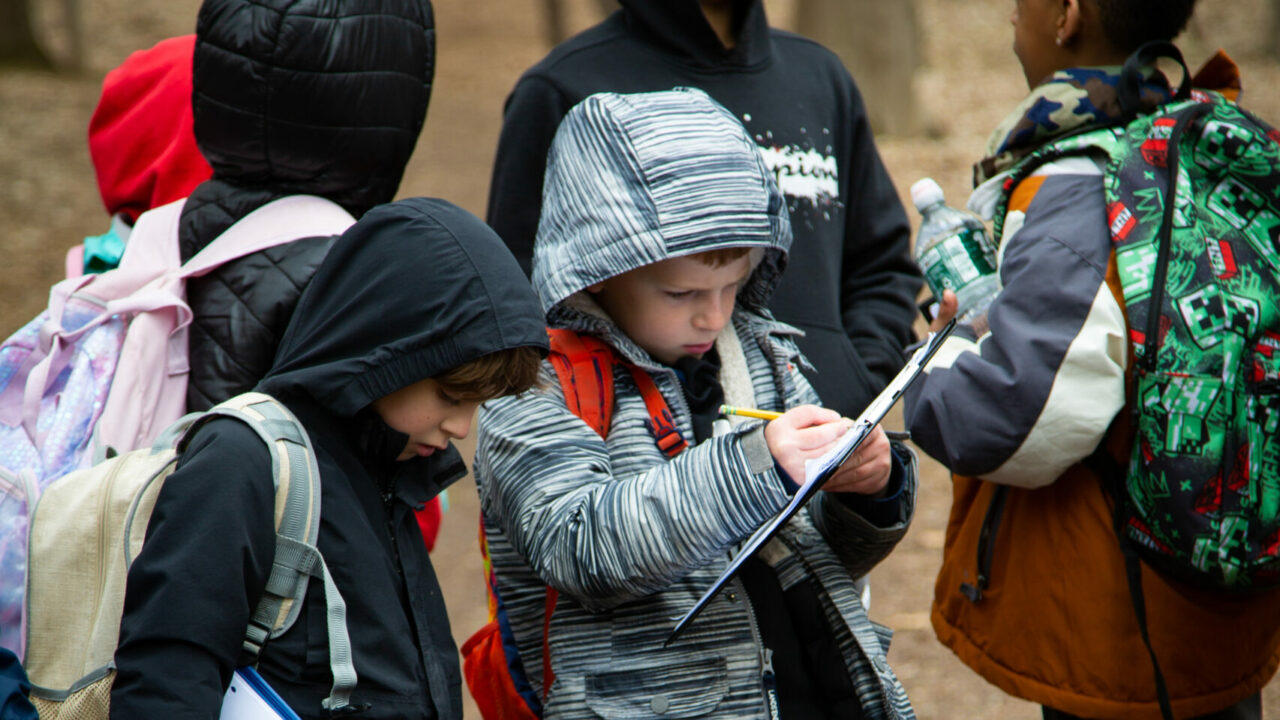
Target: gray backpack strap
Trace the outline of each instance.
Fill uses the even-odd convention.
[[[275,517],[277,529],[276,545],[271,574],[246,631],[243,647],[254,663],[268,639],[278,637],[293,625],[302,608],[304,595],[311,577],[323,578],[327,612],[330,664],[334,682],[330,695],[322,704],[329,711],[346,708],[357,681],[346,624],[346,606],[316,546],[319,529],[321,494],[320,475],[311,443],[304,428],[288,409],[270,396],[259,393],[245,393],[212,408],[204,417],[223,416],[235,418],[245,423],[263,439],[271,452],[273,479],[276,489]],[[195,424],[181,442],[183,446],[200,424]]]

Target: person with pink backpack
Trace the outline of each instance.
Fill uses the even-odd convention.
[[[181,413],[202,410],[253,388],[269,369],[297,300],[337,235],[370,208],[393,199],[425,119],[434,69],[434,21],[430,1],[372,0],[357,7],[319,2],[207,0],[199,11],[193,54],[191,104],[195,141],[213,172],[185,198],[140,215],[119,271],[96,277],[72,278],[53,289],[49,310],[0,346],[0,587],[12,590],[0,598],[0,645],[12,647],[25,570],[25,519],[47,481],[113,453],[143,447]],[[370,33],[332,31],[375,16],[386,18]],[[154,236],[140,244],[144,226]]]
[[[155,207],[183,198],[213,173],[196,144],[192,128],[191,75],[194,34],[162,40],[153,47],[134,52],[104,78],[100,98],[88,126],[88,145],[102,202],[111,219],[108,231],[73,246],[66,255],[67,278],[116,268],[139,216]],[[1,414],[0,447],[4,449],[0,473],[0,613],[0,647],[21,651],[21,617],[27,500],[38,494],[46,479],[93,457],[84,449],[85,432],[55,434],[55,443],[40,443],[46,452],[35,454],[35,445],[21,426],[21,405],[13,402],[36,360],[28,353],[37,349],[42,334],[48,337],[51,351],[53,331],[46,313],[0,346],[0,396],[11,401]],[[109,365],[103,354],[114,343],[98,341],[96,349],[69,363],[66,379],[53,378],[52,400],[59,400],[72,374],[77,378],[72,387],[91,387],[94,370],[101,376]],[[63,404],[63,425],[74,416],[73,427],[89,429],[94,405],[105,401],[106,384],[100,390],[69,394],[80,402]],[[77,310],[80,300],[75,300],[63,320],[64,327],[76,328],[103,309],[91,306]]]
[[[87,237],[67,253],[66,268],[68,278],[117,267],[130,233],[139,216],[149,210],[187,196],[213,173],[196,144],[191,105],[194,34],[162,40],[152,47],[136,51],[104,78],[100,98],[88,126],[88,146],[102,202],[112,221],[106,233]]]

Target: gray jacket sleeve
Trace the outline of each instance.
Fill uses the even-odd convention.
[[[659,462],[643,472],[627,475],[614,473],[606,442],[566,407],[555,380],[548,378],[548,390],[495,400],[482,408],[476,462],[476,474],[484,516],[499,525],[517,553],[550,585],[598,611],[660,591],[695,568],[725,553],[785,505],[788,499],[759,426],[750,426],[689,448],[668,462]],[[653,444],[646,431],[636,442]]]

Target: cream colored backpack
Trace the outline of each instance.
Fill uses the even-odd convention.
[[[315,545],[320,519],[320,480],[314,454],[304,428],[286,407],[267,395],[248,392],[207,411],[186,416],[162,433],[153,447],[123,454],[56,480],[43,492],[32,514],[28,551],[26,653],[23,661],[32,685],[31,699],[43,718],[86,719],[107,717],[128,567],[141,550],[149,518],[162,484],[175,469],[180,456],[205,420],[220,416],[238,418],[254,430],[270,448],[276,485],[275,516],[277,543],[272,572],[244,639],[244,648],[255,660],[265,641],[286,631],[298,617],[310,576],[324,579],[334,687],[324,706],[335,711],[347,706],[356,681],[345,623],[345,606]]]

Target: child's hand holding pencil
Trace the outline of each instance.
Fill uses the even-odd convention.
[[[775,461],[797,484],[805,481],[804,462],[809,459],[820,457],[850,428],[852,422],[831,410],[809,405],[794,408],[786,413],[764,410],[721,405],[720,414],[754,418],[770,421],[765,431],[765,437]],[[824,484],[823,489],[829,492],[851,492],[869,495],[879,494],[886,488],[891,472],[890,444],[882,429],[878,425],[864,443]],[[772,422],[784,417],[788,418],[780,423]]]

